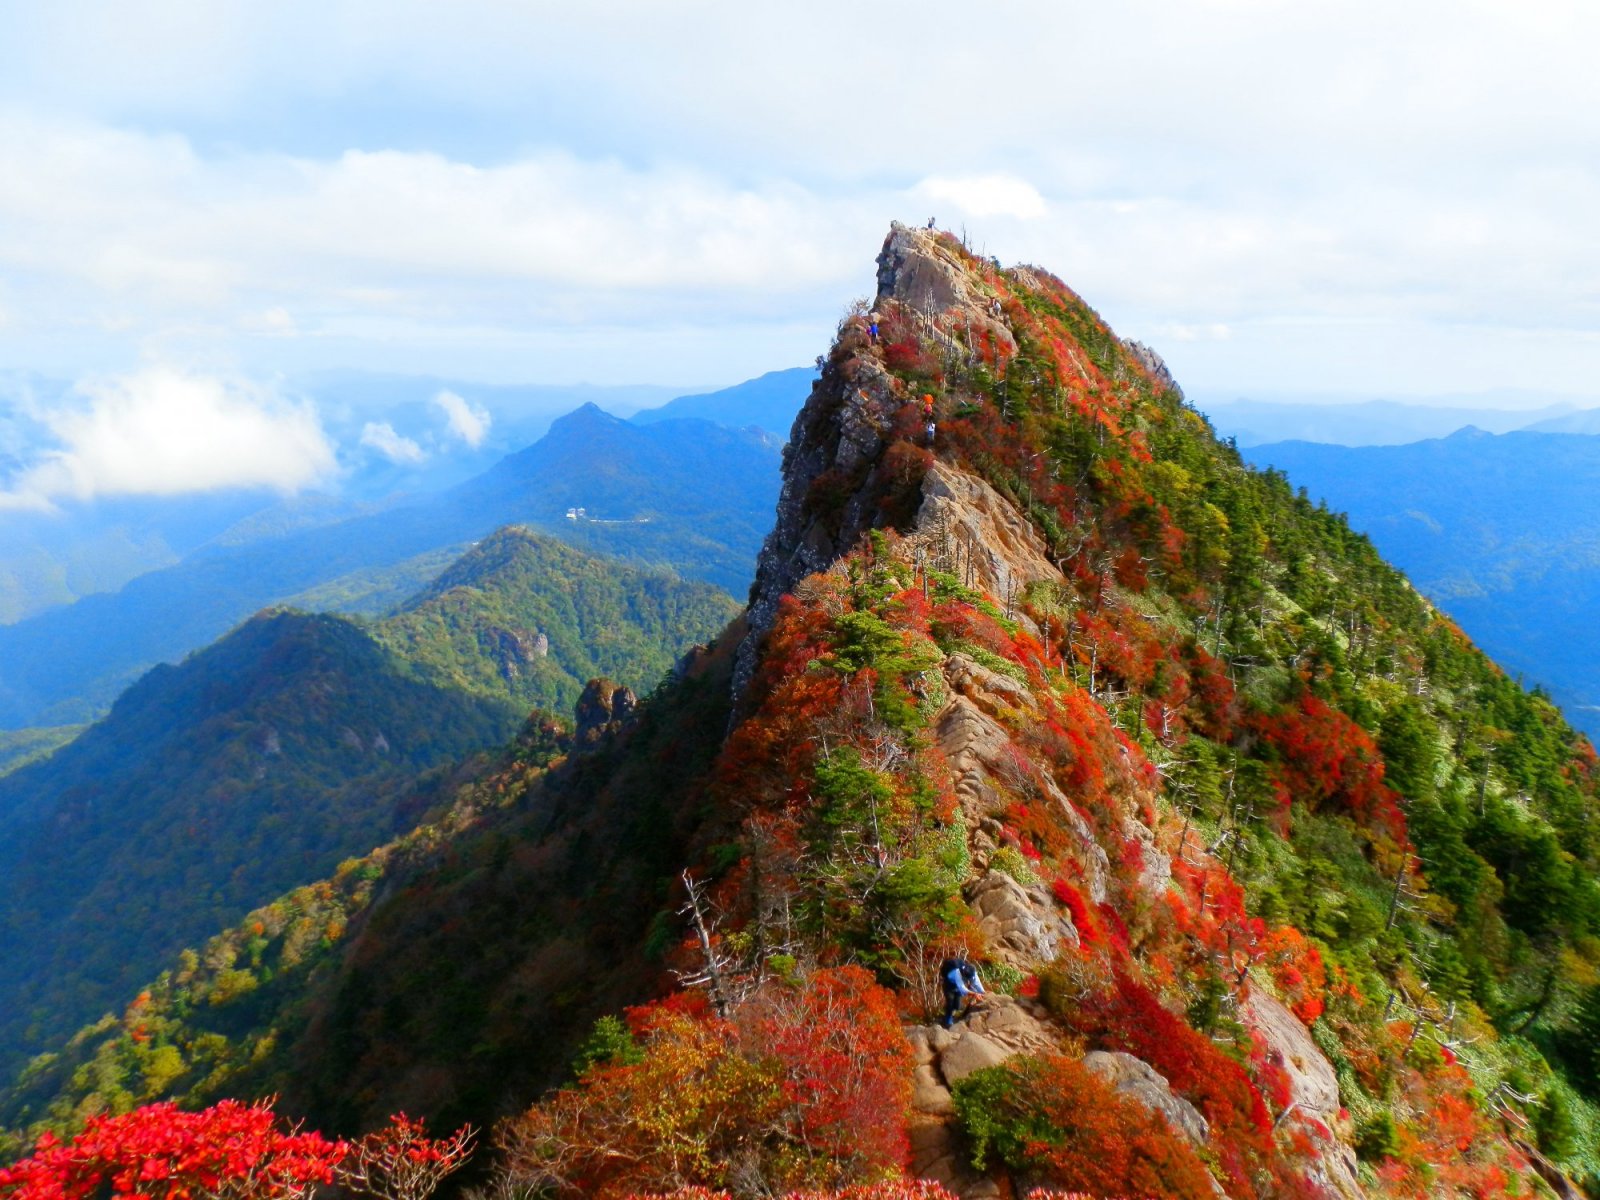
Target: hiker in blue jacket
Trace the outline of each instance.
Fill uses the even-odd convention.
[[[967,998],[984,994],[985,990],[974,966],[964,958],[954,957],[945,959],[940,967],[940,975],[945,1001],[945,1010],[941,1022],[943,1028],[950,1029]]]

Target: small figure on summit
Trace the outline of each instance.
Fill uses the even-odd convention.
[[[952,957],[944,960],[940,966],[940,976],[945,1002],[945,1010],[940,1024],[948,1030],[958,1015],[966,1015],[961,1010],[964,1001],[976,996],[983,995],[985,991],[975,967],[963,957]]]

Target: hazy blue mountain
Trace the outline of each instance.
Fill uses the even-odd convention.
[[[339,445],[343,475],[339,483],[341,495],[367,500],[440,491],[489,469],[496,461],[539,440],[557,417],[588,403],[622,415],[668,400],[680,390],[660,385],[599,386],[593,385],[497,385],[427,376],[391,375],[352,371],[326,371],[293,379],[292,389],[312,398],[331,438]],[[472,410],[488,417],[479,442],[472,445],[452,429],[436,398],[445,391],[460,397]],[[371,444],[362,444],[362,434],[369,423],[381,423],[412,443],[422,456],[418,461],[395,462]]]
[[[237,545],[214,541],[171,567],[141,575],[113,594],[91,596],[0,629],[0,728],[66,724],[94,718],[120,690],[155,662],[171,661],[221,635],[255,610],[340,579],[355,596],[363,593],[358,576],[450,547],[462,548],[503,525],[524,523],[591,551],[675,569],[739,595],[747,588],[777,494],[780,453],[776,439],[688,419],[637,425],[606,414],[591,403],[555,422],[541,441],[500,461],[492,469],[441,494],[388,510]]]
[[[7,624],[89,594],[113,591],[139,575],[175,563],[216,538],[227,536],[246,541],[250,522],[268,508],[280,512],[273,524],[306,523],[352,515],[352,508],[311,497],[288,501],[270,493],[244,490],[182,497],[109,498],[92,503],[64,502],[54,511],[0,510],[0,624]]]
[[[1333,403],[1202,398],[1194,402],[1209,417],[1220,436],[1233,438],[1241,448],[1293,440],[1351,446],[1396,445],[1445,436],[1470,425],[1496,434],[1521,429],[1538,422],[1563,419],[1573,407],[1567,402],[1542,405],[1536,408],[1497,407],[1487,404],[1441,403],[1408,403],[1382,399]]]
[[[289,379],[279,390],[312,401],[338,457],[339,472],[315,491],[288,498],[270,491],[242,489],[155,497],[103,497],[87,502],[61,498],[52,512],[0,509],[0,624],[6,624],[87,595],[114,591],[138,575],[174,564],[215,539],[224,544],[280,536],[295,528],[330,522],[444,490],[489,469],[497,460],[542,438],[554,417],[590,401],[621,415],[672,397],[678,389],[649,385],[619,387],[495,385],[431,377],[335,371]],[[33,375],[0,372],[0,488],[56,445],[56,436],[39,415],[51,407],[74,403],[70,384]],[[484,420],[474,443],[453,429],[437,397],[448,391]],[[364,434],[377,425],[386,428],[406,451],[398,462]]]
[[[1398,446],[1350,447],[1294,442],[1252,447],[1246,456],[1257,465],[1277,467],[1312,496],[1349,515],[1353,527],[1369,534],[1379,549],[1460,623],[1464,630],[1501,664],[1548,688],[1576,725],[1600,735],[1600,490],[1600,437],[1522,431],[1496,435],[1468,428],[1449,437]]]
[[[676,418],[699,418],[736,428],[752,425],[786,439],[795,417],[818,376],[815,367],[807,366],[769,372],[755,379],[710,393],[680,396],[662,406],[637,412],[632,419],[641,424]]]
[[[1600,434],[1600,408],[1588,408],[1544,419],[1524,427],[1527,432],[1558,433],[1593,435]]]

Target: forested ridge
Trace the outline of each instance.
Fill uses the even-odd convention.
[[[1041,1186],[1101,1196],[1500,1196],[1600,1184],[1595,1058],[1600,1012],[1596,753],[1549,702],[1512,682],[1342,521],[1216,439],[1151,352],[1118,339],[1080,298],[1047,272],[981,260],[949,234],[894,228],[879,259],[879,296],[847,314],[785,453],[785,490],[743,625],[583,753],[531,729],[493,768],[452,782],[422,848],[349,865],[332,884],[315,962],[259,1011],[219,987],[229,971],[281,963],[306,893],[214,942],[8,1092],[6,1123],[68,1126],[96,1108],[280,1092],[283,1107],[333,1134],[359,1134],[395,1110],[491,1130],[471,1170],[500,1194],[631,1196],[698,1186],[746,1197],[926,1175],[968,1197]],[[968,954],[991,984],[987,1008],[949,1031],[936,1028],[938,962]]]
[[[717,633],[737,606],[712,586],[588,555],[532,532],[512,527],[483,540],[398,614],[376,623],[280,610],[263,613],[179,666],[157,668],[121,697],[110,716],[50,758],[0,778],[0,813],[10,832],[0,850],[0,1059],[9,1061],[121,1003],[171,957],[289,887],[325,876],[339,863],[415,826],[432,776],[511,737],[530,709],[570,713],[587,679],[604,674],[645,689],[666,674],[686,648]]]

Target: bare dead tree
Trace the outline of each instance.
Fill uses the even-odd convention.
[[[688,898],[679,912],[690,919],[700,945],[703,967],[697,972],[677,972],[680,983],[687,987],[707,987],[719,1016],[727,1018],[731,1007],[729,984],[730,976],[736,965],[724,956],[712,937],[713,914],[704,883],[696,881],[686,869],[681,876]]]

